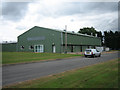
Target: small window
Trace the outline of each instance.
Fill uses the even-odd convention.
[[[35,48],[31,45],[30,47],[29,45],[29,49],[33,50],[31,49]]]
[[[23,50],[24,48],[24,46],[19,47]]]

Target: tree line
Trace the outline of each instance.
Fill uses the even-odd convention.
[[[112,50],[116,50],[120,49],[120,32],[118,31],[112,32],[114,31],[109,30],[111,31],[104,31],[102,36],[102,32],[100,31],[95,30],[95,28],[91,27],[92,28],[88,27],[85,27],[81,29],[77,32],[80,33],[90,35],[98,37],[102,38],[101,39],[102,46],[108,47],[112,49]]]
[[[118,31],[112,32],[114,31],[109,30],[111,31],[104,31],[104,37],[103,35],[104,39],[104,45],[111,48],[112,50],[116,50],[120,49],[120,32]]]

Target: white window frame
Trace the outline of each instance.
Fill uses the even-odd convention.
[[[38,44],[39,45],[34,45],[34,52],[37,52],[35,51],[42,53],[44,52],[44,45]],[[36,49],[37,46],[37,51]]]
[[[56,53],[56,46],[54,44],[52,47],[52,52],[55,53]]]

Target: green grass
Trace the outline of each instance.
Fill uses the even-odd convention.
[[[98,64],[97,64],[90,66],[84,67],[80,69],[76,69],[74,70],[68,71],[58,74],[53,75],[40,78],[39,79],[31,80],[23,82],[9,86],[3,87],[6,88],[118,88],[118,60],[112,60],[107,62],[106,62]]]
[[[39,53],[25,52],[3,52],[2,55],[2,64],[7,64],[18,63],[31,62],[43,60],[59,59],[61,59],[71,57],[80,56],[82,55],[72,54],[67,54],[53,53]]]

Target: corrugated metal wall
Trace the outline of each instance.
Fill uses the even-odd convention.
[[[96,46],[101,46],[101,39],[97,37],[89,36],[80,35],[72,33],[67,33],[67,44],[68,44],[67,48],[67,52],[71,52],[71,51],[75,52],[79,52],[83,51],[82,52],[86,50],[84,49],[90,48],[94,48]],[[64,49],[63,47],[64,50],[63,50],[65,53],[65,32],[63,32],[63,45]]]
[[[101,41],[100,38],[96,37],[85,36],[81,35],[72,34],[68,33],[67,36],[67,44],[78,45],[99,45],[97,46],[101,45]],[[63,37],[64,35],[63,39],[64,45],[65,43],[65,33],[63,33]]]
[[[16,52],[17,50],[17,43],[5,43],[7,44],[2,44],[2,51],[5,52]]]
[[[54,44],[56,47],[56,52],[59,53],[61,52],[61,39],[60,41],[61,37],[61,33],[56,31],[51,30],[46,28],[35,27],[31,29],[18,37],[18,51],[22,52],[21,51],[25,52],[23,51],[28,51],[28,52],[30,51],[34,52],[33,48],[32,50],[29,49],[29,46],[40,45],[44,45],[44,52],[52,52],[52,45]],[[22,50],[19,48],[22,46],[24,46],[24,49]]]

